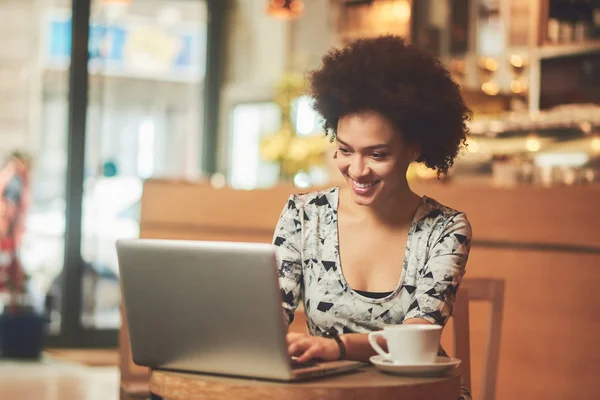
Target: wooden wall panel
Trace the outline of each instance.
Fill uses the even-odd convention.
[[[501,242],[555,244],[577,246],[591,246],[600,249],[600,211],[598,207],[600,200],[600,185],[546,188],[527,186],[510,189],[491,188],[487,186],[456,184],[443,185],[435,184],[412,185],[417,193],[427,195],[453,208],[466,212],[473,228],[474,238],[479,241],[494,241]]]
[[[145,183],[142,205],[142,225],[158,226],[162,225],[175,226],[179,229],[193,231],[199,226],[212,229],[221,230],[233,229],[237,231],[251,230],[273,231],[274,225],[288,198],[296,190],[292,187],[280,186],[265,190],[236,190],[229,188],[215,189],[209,185],[183,182],[155,181],[151,180]]]
[[[456,209],[466,212],[472,224],[476,240],[518,243],[534,243],[600,247],[600,214],[597,205],[600,201],[600,185],[557,188],[522,187],[515,189],[501,189],[480,185],[448,184],[413,184],[413,189],[420,194],[425,194]],[[196,235],[198,230],[219,233],[242,232],[246,238],[253,235],[272,235],[273,229],[289,195],[299,190],[290,186],[279,186],[271,189],[246,191],[227,188],[214,190],[210,185],[156,180],[149,180],[144,187],[144,198],[142,204],[142,230],[157,231],[166,230],[177,231],[184,235]]]
[[[600,319],[597,314],[600,307],[600,254],[580,254],[561,252],[548,252],[478,248],[472,250],[469,263],[467,277],[493,277],[505,279],[506,285],[504,316],[497,393],[497,399],[538,399],[555,400],[571,398],[576,399],[596,399],[600,390],[600,348],[597,344],[600,333]],[[473,347],[480,346],[487,321],[482,310],[471,308],[472,367],[474,372],[482,367],[478,358],[482,353]]]

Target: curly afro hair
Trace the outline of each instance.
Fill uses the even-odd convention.
[[[464,103],[457,84],[452,81],[449,73],[436,58],[423,50],[405,43],[402,38],[390,34],[371,39],[360,39],[341,49],[333,49],[324,56],[320,67],[308,74],[310,93],[314,100],[313,107],[324,119],[324,130],[335,138],[338,121],[341,117],[362,111],[375,111],[387,118],[408,143],[422,149],[418,161],[437,171],[438,175],[447,173],[468,135],[467,123],[472,113]]]

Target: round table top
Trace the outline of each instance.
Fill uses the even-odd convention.
[[[205,400],[209,399],[264,400],[272,399],[303,400],[314,398],[326,400],[348,400],[373,398],[380,400],[405,398],[435,400],[455,400],[459,398],[460,388],[460,376],[457,369],[443,376],[433,377],[414,377],[391,375],[382,372],[371,366],[365,367],[349,373],[299,382],[277,382],[253,379],[235,378],[198,374],[153,370],[150,379],[150,390],[154,394],[170,400]]]

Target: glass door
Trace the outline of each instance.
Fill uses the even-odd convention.
[[[203,97],[207,39],[207,6],[204,0],[162,0],[108,1],[94,0],[92,4],[90,23],[90,60],[88,73],[89,85],[85,147],[80,251],[83,264],[80,322],[85,330],[113,330],[120,327],[120,293],[115,241],[121,238],[134,238],[139,236],[140,203],[143,179],[154,178],[190,178],[198,175],[201,166]]]
[[[0,2],[0,21],[4,31],[1,39],[0,66],[0,128],[3,138],[0,142],[0,152],[3,158],[1,167],[3,172],[9,173],[8,186],[2,185],[2,200],[12,201],[19,206],[24,228],[0,235],[0,240],[3,244],[13,241],[21,266],[28,277],[27,292],[31,304],[37,312],[49,314],[49,334],[54,338],[64,333],[62,328],[64,299],[62,281],[65,262],[64,256],[66,217],[66,203],[69,76],[71,46],[70,39],[72,0],[9,0]],[[10,154],[20,154],[32,160],[20,178],[16,178],[20,173],[10,167],[16,159]],[[0,309],[2,305],[3,286],[0,282]],[[15,189],[14,183],[19,181],[23,183]],[[0,281],[3,274],[0,265]]]
[[[192,177],[198,174],[213,146],[206,146],[215,135],[203,137],[204,126],[214,126],[216,118],[203,120],[207,50],[219,55],[216,47],[207,48],[207,3],[218,12],[215,20],[222,21],[224,10],[218,1],[194,0],[2,0],[0,4],[0,19],[4,30],[0,62],[0,127],[3,139],[0,143],[0,155],[7,161],[14,152],[33,159],[27,176],[19,179],[27,184],[24,190],[13,196],[11,175],[7,174],[11,190],[2,185],[0,194],[28,200],[19,204],[27,205],[22,234],[18,238],[18,254],[26,274],[30,277],[28,287],[32,305],[49,316],[47,347],[115,346],[117,342],[116,330],[120,325],[119,303],[120,299],[115,243],[119,239],[139,236],[139,209],[143,180],[152,177]],[[0,312],[6,300],[6,272],[2,265],[4,245],[10,241],[0,234]],[[212,98],[218,103],[218,78],[206,81]],[[3,162],[0,169],[13,173],[12,164]],[[211,23],[211,32],[219,34],[219,27]],[[213,63],[208,68],[214,73],[217,69]],[[3,198],[0,213],[5,210]]]

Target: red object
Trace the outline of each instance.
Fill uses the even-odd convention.
[[[6,238],[0,239],[0,292],[7,291],[9,281],[13,283],[12,290],[18,292],[16,293],[22,292],[25,278],[24,273],[17,256],[16,255],[16,248],[14,240],[8,237]]]
[[[5,199],[3,194],[7,185],[14,176],[19,173],[14,164],[9,162],[0,172],[0,292],[4,292],[8,290],[18,293],[22,293],[24,288],[25,276],[24,272],[17,256],[17,250],[21,241],[24,228],[24,218],[29,205],[29,180],[27,174],[20,176],[23,180],[23,186],[20,204],[13,204]],[[8,282],[11,283],[9,288]]]

